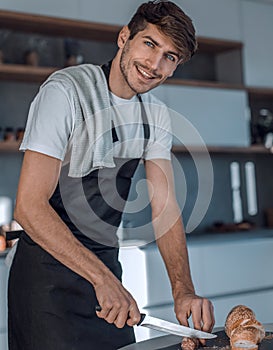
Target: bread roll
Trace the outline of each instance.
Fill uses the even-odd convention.
[[[194,350],[198,349],[199,345],[199,340],[196,338],[183,337],[181,345],[181,349],[184,350]]]
[[[258,345],[262,340],[265,336],[264,326],[258,321],[257,321],[254,313],[251,309],[246,306],[242,305],[237,305],[230,311],[227,317],[225,324],[225,331],[230,340],[231,349],[234,350],[249,349],[253,350],[258,349]]]

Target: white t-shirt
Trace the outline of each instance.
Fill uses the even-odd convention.
[[[142,99],[144,103],[150,127],[150,136],[146,148],[143,153],[143,141],[144,135],[142,117],[140,111],[140,105],[136,96],[129,100],[120,98],[110,93],[111,104],[115,110],[113,114],[113,122],[118,140],[113,143],[114,149],[114,157],[121,158],[142,158],[147,160],[157,158],[166,159],[170,159],[170,151],[172,143],[170,120],[167,107],[150,93],[143,94]],[[41,89],[31,104],[28,117],[25,134],[20,150],[24,151],[28,149],[42,153],[56,158],[62,160],[66,164],[69,160],[69,148],[75,124],[75,107],[73,104],[72,91],[65,89],[61,83],[57,82],[50,82]]]

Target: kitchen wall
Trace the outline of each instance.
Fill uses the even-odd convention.
[[[230,164],[233,162],[238,162],[240,168],[241,194],[243,219],[258,227],[263,227],[266,225],[265,216],[265,209],[271,207],[273,203],[272,199],[273,189],[273,170],[271,156],[264,155],[228,154],[221,153],[212,155],[212,162],[214,174],[214,181],[212,197],[206,212],[200,223],[193,232],[199,232],[210,231],[215,222],[234,223],[234,218],[232,192],[231,185]],[[196,168],[191,156],[183,153],[179,154],[175,154],[182,168],[176,168],[175,173],[176,191],[179,204],[183,215],[184,223],[187,233],[191,232],[189,220],[196,202],[197,194],[201,189],[199,201],[206,206],[208,202],[207,198],[208,192],[205,185],[198,186],[199,179]],[[127,227],[126,233],[128,238],[134,239],[138,238],[143,239],[147,236],[149,240],[153,238],[152,230],[150,226],[146,226],[150,221],[150,207],[145,207],[142,212],[134,214],[124,214],[124,226]],[[256,195],[258,211],[256,215],[250,215],[248,211],[245,164],[252,161],[255,167],[256,179]],[[138,171],[135,177],[130,195],[128,200],[135,200],[138,195],[136,188],[138,181],[144,178],[145,174],[143,166],[141,166]],[[146,232],[144,237],[142,228],[145,228]],[[144,194],[143,203],[145,203],[146,196]],[[133,229],[138,226],[141,229]],[[202,182],[202,172],[200,177]]]
[[[246,41],[247,47],[247,55],[253,53],[253,43],[247,31],[251,18],[257,22],[260,8],[262,17],[265,12],[273,14],[273,5],[269,5],[267,1],[229,0],[177,0],[176,3],[180,5],[192,16],[199,35],[226,39]],[[273,193],[271,178],[273,174],[270,155],[235,155],[218,154],[212,156],[212,161],[215,179],[212,199],[207,212],[198,229],[203,231],[215,221],[233,221],[232,200],[230,182],[230,163],[237,159],[243,169],[246,160],[251,160],[255,163],[257,178],[258,214],[251,218],[246,212],[246,196],[243,188],[242,197],[245,217],[260,225],[264,224],[263,209],[273,205],[271,198]],[[14,10],[39,14],[58,16],[68,18],[73,18],[117,24],[125,24],[142,0],[127,1],[123,0],[115,0],[110,12],[104,9],[109,6],[108,0],[95,1],[85,0],[66,0],[39,2],[32,0],[21,1],[17,0],[0,0],[0,9]],[[2,82],[0,84],[1,125],[19,127],[24,126],[26,120],[29,104],[38,89],[38,84]],[[22,159],[22,154],[12,154],[0,153],[0,195],[7,195],[15,199],[16,188]],[[184,199],[185,192],[179,183],[179,177],[176,177],[178,198],[182,208],[185,220],[187,222],[194,204],[197,188],[197,178],[192,161],[186,154],[179,154],[178,158],[184,170],[187,184],[187,195]],[[253,84],[256,78],[250,76],[253,71],[257,75],[260,68],[258,59],[254,62],[247,64],[244,80]],[[125,217],[125,222],[132,221],[136,224],[144,222],[149,218],[149,207],[137,218]],[[112,56],[116,48],[112,46],[107,48],[107,55],[102,53],[97,56],[104,60]],[[141,168],[137,176],[141,177],[144,173]],[[188,101],[188,105],[196,103],[195,99]],[[248,58],[244,57],[245,62],[249,62]],[[241,14],[244,8],[246,15]],[[263,16],[259,23],[263,23]],[[135,190],[132,188],[132,197]],[[255,42],[259,39],[255,37]],[[96,49],[96,54],[100,50]]]

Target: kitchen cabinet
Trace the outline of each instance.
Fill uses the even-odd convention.
[[[207,297],[214,303],[216,322],[215,327],[224,327],[225,318],[232,307],[238,304],[246,304],[254,310],[258,319],[264,323],[270,323],[272,319],[273,307],[272,303],[273,293],[273,279],[270,268],[273,264],[273,230],[259,230],[247,233],[205,234],[200,235],[192,234],[187,235],[188,248],[192,277],[197,294]],[[123,266],[123,283],[136,299],[140,308],[150,315],[171,321],[176,322],[173,306],[173,302],[170,284],[162,259],[156,245],[152,243],[146,246],[122,248],[120,254],[120,260]],[[139,340],[150,337],[162,335],[161,333],[148,330],[142,331],[142,328],[137,328],[136,333]]]
[[[197,33],[199,35],[214,38],[219,38],[233,40],[241,40],[242,32],[241,34],[240,15],[240,0],[190,0],[192,1],[185,0],[176,1],[182,6],[186,13],[191,16],[196,27]]]
[[[41,14],[49,16],[53,16],[67,18],[77,18],[79,15],[79,9],[80,7],[78,1],[70,0],[60,0],[56,1],[52,0],[49,0],[45,2],[38,2],[34,0],[26,0],[23,2],[16,0],[7,1],[5,0],[0,0],[0,8],[4,10],[12,11],[27,12],[34,14]]]
[[[140,0],[125,1],[123,0],[115,0],[115,5],[111,7],[111,11],[105,11],[109,6],[108,0],[102,0],[98,2],[91,2],[88,0],[80,0],[76,1],[70,0],[60,0],[57,2],[53,0],[49,0],[43,3],[39,3],[34,0],[25,0],[23,4],[21,1],[15,0],[10,1],[0,0],[0,8],[7,10],[27,12],[34,14],[39,14],[58,17],[115,24],[122,25],[126,24],[133,14],[134,10],[144,1]],[[182,6],[186,13],[193,17],[199,35],[216,38],[236,40],[241,40],[239,0],[193,0],[189,1],[185,0],[177,0],[176,3]]]
[[[224,325],[226,316],[233,306],[241,304],[246,305],[255,311],[257,319],[263,323],[268,323],[272,321],[273,306],[272,302],[273,298],[273,289],[258,292],[248,293],[244,293],[236,295],[216,298],[211,298],[214,308],[217,312],[217,325]]]
[[[245,84],[248,86],[264,87],[273,88],[273,71],[272,67],[273,47],[272,37],[273,27],[273,4],[268,2],[242,0],[242,23],[244,47],[243,48],[243,63]],[[255,17],[256,19],[258,14],[259,16],[256,25],[254,25]]]
[[[252,1],[242,0],[242,22],[243,40],[244,44],[242,52],[243,64],[243,71],[245,84],[248,88],[249,92],[249,102],[251,109],[252,118],[253,122],[257,123],[261,109],[267,109],[273,114],[273,71],[272,67],[273,47],[272,37],[271,33],[273,32],[273,4],[265,1]],[[257,21],[257,25],[253,25],[257,17],[261,18]]]
[[[171,109],[175,110],[189,121],[197,130],[207,146],[229,146],[246,147],[250,146],[248,104],[247,93],[242,90],[222,89],[199,87],[189,87],[166,84],[158,88],[155,92],[167,105]],[[198,139],[194,140],[194,135],[187,132],[182,132],[187,128],[183,123],[184,118],[175,117],[175,114],[171,113],[173,122],[172,128],[177,136],[187,146],[197,146]]]
[[[120,26],[100,23],[37,15],[8,11],[0,11],[0,29],[6,29],[10,31],[18,31],[28,33],[32,36],[36,34],[59,38],[71,37],[78,40],[84,39],[91,43],[100,43],[105,46],[115,42]],[[190,86],[189,90],[196,94],[199,92],[198,87],[207,87],[216,89],[210,91],[217,94],[219,90],[238,87],[243,88],[238,81],[230,82],[221,81],[221,75],[218,68],[216,74],[214,71],[215,59],[219,57],[216,66],[219,66],[220,57],[222,54],[240,51],[242,46],[241,42],[233,40],[221,40],[203,37],[198,37],[199,49],[196,55],[197,61],[193,64],[199,66],[198,57],[207,56],[206,60],[210,61],[211,69],[209,73],[214,81],[208,81],[208,76],[199,77],[194,76],[194,79],[183,79],[184,70],[186,73],[186,77],[193,74],[193,71],[203,72],[203,69],[199,69],[183,67],[174,78],[167,80],[169,84],[177,84],[177,87],[169,86],[165,89],[174,91],[178,96],[180,85],[182,90],[187,91],[186,86]],[[18,64],[10,63],[0,65],[0,78],[2,84],[13,83],[36,84],[35,92],[39,83],[46,79],[49,74],[59,67],[35,67]],[[244,133],[241,145],[246,146],[245,137]],[[16,145],[12,144],[10,144],[12,151]],[[0,149],[5,150],[7,146],[3,145]],[[25,98],[26,102],[32,99],[31,98]],[[244,95],[243,90],[240,95]],[[92,60],[96,61],[95,56]],[[31,93],[32,98],[35,94]],[[238,132],[242,129],[238,128]],[[201,89],[200,91],[206,91]]]

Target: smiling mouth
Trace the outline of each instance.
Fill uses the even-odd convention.
[[[137,71],[146,79],[154,79],[158,77],[153,75],[152,75],[148,73],[139,66],[136,66]]]

